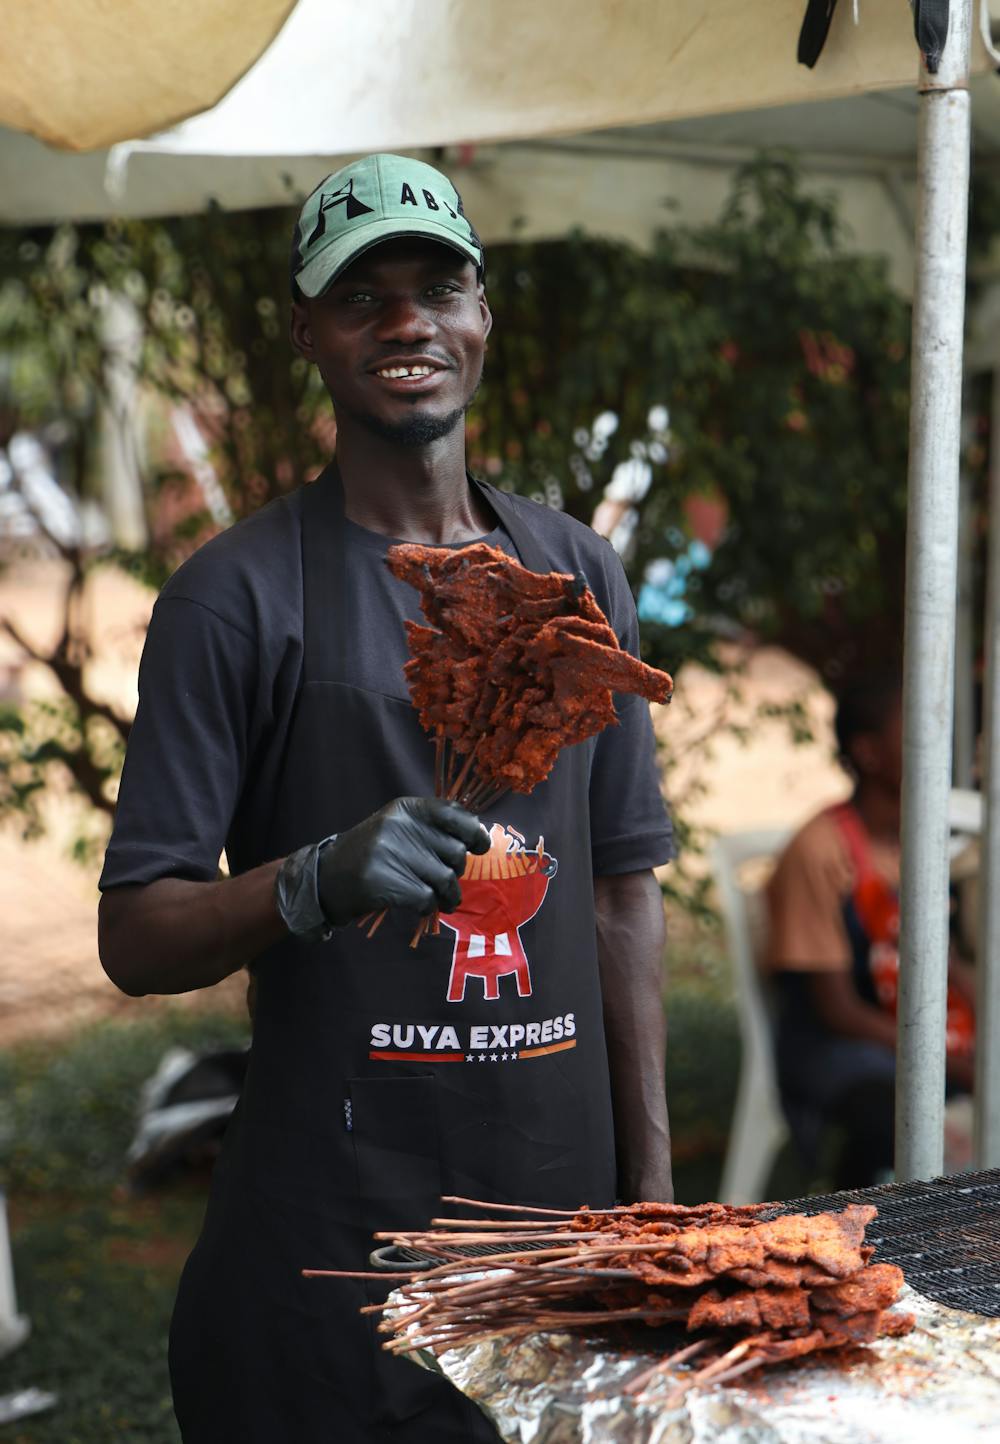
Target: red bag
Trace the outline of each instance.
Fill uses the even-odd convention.
[[[830,809],[830,814],[840,831],[854,867],[855,881],[852,898],[857,916],[869,940],[869,967],[880,1006],[892,1015],[896,1014],[898,990],[898,972],[899,904],[896,892],[872,864],[868,834],[856,809],[848,802]],[[947,995],[946,1047],[949,1056],[965,1056],[972,1052],[975,1040],[975,1019],[972,1007],[965,996],[949,985]]]

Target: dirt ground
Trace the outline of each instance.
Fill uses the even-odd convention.
[[[747,659],[742,702],[725,704],[723,684],[705,672],[690,668],[679,678],[675,702],[657,721],[682,758],[669,783],[675,795],[686,796],[694,783],[702,790],[684,803],[687,817],[724,833],[757,827],[796,826],[821,805],[845,794],[845,780],[831,759],[830,702],[806,669],[776,649],[762,649]],[[159,999],[129,999],[116,991],[100,969],[96,945],[97,867],[78,864],[68,854],[78,826],[71,808],[58,803],[52,808],[49,833],[38,841],[24,842],[14,828],[0,829],[0,915],[4,920],[0,965],[0,1047],[25,1038],[58,1035],[101,1016],[132,1016],[164,1006]],[[95,575],[85,600],[95,639],[93,684],[122,707],[135,706],[138,656],[153,594],[122,573],[109,571]],[[39,645],[53,634],[59,610],[63,574],[57,562],[13,564],[0,574],[0,616],[9,615]],[[0,697],[37,696],[49,691],[43,671],[33,664],[22,666],[16,647],[0,633]],[[782,702],[802,696],[817,740],[795,747],[783,721],[753,722],[760,704]],[[244,983],[240,976],[184,1000],[186,1006],[243,1008]],[[707,730],[712,738],[710,755],[684,753],[692,739]],[[745,745],[725,730],[724,719],[753,726]]]

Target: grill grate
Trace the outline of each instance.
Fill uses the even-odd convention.
[[[880,1212],[868,1231],[868,1241],[876,1247],[878,1260],[898,1264],[912,1288],[939,1303],[989,1317],[1000,1317],[1000,1169],[928,1181],[915,1181],[784,1201],[775,1207],[774,1214],[795,1212],[812,1213],[842,1208],[851,1203],[874,1203]],[[372,1253],[372,1264],[389,1272],[434,1266],[441,1261],[412,1249],[389,1246]],[[473,1260],[495,1253],[551,1246],[542,1242],[531,1244],[455,1246],[456,1257]]]
[[[410,1248],[391,1245],[374,1251],[370,1256],[370,1261],[375,1267],[387,1270],[405,1271],[436,1266],[444,1260]],[[472,1260],[503,1253],[542,1250],[553,1246],[547,1242],[534,1242],[530,1241],[522,1243],[483,1245],[472,1244],[455,1246],[453,1252],[457,1260]]]
[[[877,1260],[898,1264],[912,1288],[939,1303],[993,1318],[1000,1317],[1000,1169],[926,1181],[914,1181],[781,1202],[775,1213],[801,1212],[809,1214],[854,1203],[873,1203],[878,1209],[878,1218],[868,1227],[867,1240],[877,1248]]]

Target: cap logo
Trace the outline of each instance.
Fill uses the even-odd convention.
[[[454,221],[458,218],[458,213],[445,201],[438,201],[428,189],[422,188],[423,201],[427,209],[437,212],[443,206]],[[402,185],[400,200],[399,204],[418,206],[418,201],[414,192],[410,185],[404,181]]]
[[[346,219],[351,220],[363,215],[372,213],[373,208],[366,205],[353,195],[353,177],[336,191],[328,194],[324,193],[320,199],[318,217],[316,225],[306,242],[306,247],[310,246],[325,234],[326,224],[326,212],[344,203]]]

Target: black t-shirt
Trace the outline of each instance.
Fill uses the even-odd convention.
[[[115,823],[100,883],[102,889],[172,877],[203,881],[215,878],[223,847],[234,875],[266,861],[266,838],[301,681],[303,656],[302,495],[300,491],[278,499],[201,547],[167,582],[154,608],[140,666],[138,708],[128,745]],[[594,875],[618,874],[656,866],[672,857],[671,826],[660,794],[649,708],[642,698],[621,695],[615,699],[621,725],[604,730],[594,748],[588,799]],[[408,697],[396,646],[405,618],[421,619],[416,591],[392,577],[383,559],[392,540],[347,521],[350,617],[330,622],[348,627],[348,662],[356,685],[387,696]],[[573,518],[514,496],[555,570],[583,572],[624,647],[637,654],[638,629],[634,603],[620,560],[609,544]],[[516,553],[500,524],[482,540]]]

